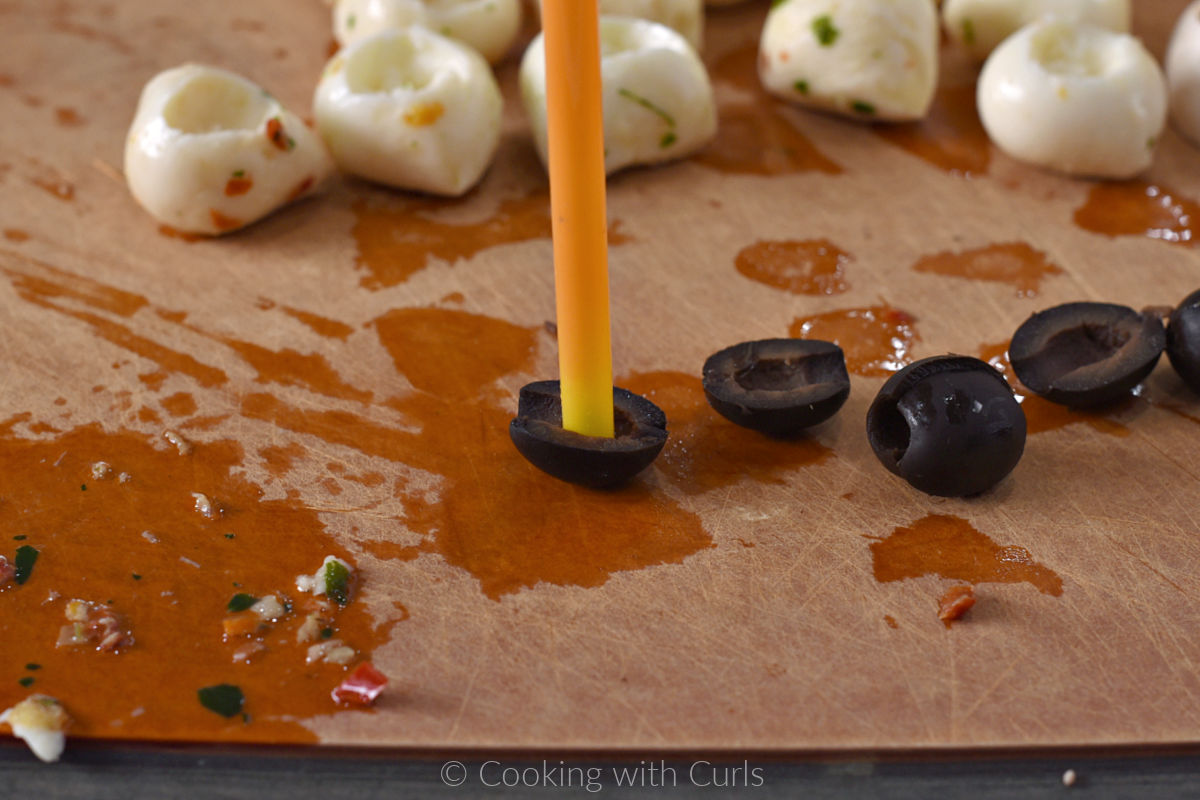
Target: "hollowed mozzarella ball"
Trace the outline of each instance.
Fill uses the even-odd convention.
[[[1154,148],[1166,120],[1167,86],[1158,64],[1134,36],[1046,19],[1023,28],[996,48],[983,67],[977,90],[978,110],[992,142],[1016,159],[1070,174],[1109,178],[1128,178],[1150,166]]]
[[[311,192],[333,171],[333,163],[320,138],[263,88],[233,73],[207,66],[185,65],[158,74],[144,87],[125,146],[125,178],[134,197],[155,219],[180,231],[215,235],[237,229],[263,217],[292,200]]]
[[[716,135],[717,119],[712,87],[706,71],[695,51],[681,35],[664,25],[638,18],[605,16],[600,18],[601,72],[606,173],[611,173],[632,165],[646,165],[679,158],[700,149]],[[543,37],[539,34],[528,47],[519,70],[523,102],[544,164],[548,156],[545,58]]]
[[[1053,16],[1064,22],[1094,25],[1124,34],[1130,30],[1132,13],[1130,0],[945,0],[942,7],[943,22],[948,35],[968,50],[974,58],[982,60],[1002,41],[1020,28],[1045,16]]]
[[[666,25],[682,35],[695,50],[700,51],[703,45],[704,15],[704,0],[598,0],[598,11],[603,16],[623,16],[644,19]]]
[[[907,120],[923,118],[931,104],[936,84],[938,64],[938,27],[936,13],[930,0],[785,0],[772,6],[760,37],[759,76],[767,91],[785,100],[862,119]]]
[[[1167,52],[1165,61],[1170,101],[1170,116],[1176,130],[1194,143],[1200,145],[1200,0],[1196,0],[1186,9],[1177,22]]]
[[[492,70],[476,50],[419,26],[382,32],[352,45],[328,61],[316,90],[314,104],[317,127],[341,169],[367,179],[400,188],[450,196],[462,195],[481,178],[496,151],[501,131],[502,97]]]
[[[520,32],[522,17],[522,0],[337,0],[333,10],[334,36],[341,45],[346,46],[384,31],[421,25],[448,37],[464,42],[477,50],[491,63],[498,62],[508,53]]]

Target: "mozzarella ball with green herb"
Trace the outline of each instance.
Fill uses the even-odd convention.
[[[679,158],[699,150],[715,136],[717,120],[712,87],[705,69],[695,51],[681,35],[665,25],[641,19],[603,16],[599,22],[606,173],[610,174],[628,166],[652,164]],[[529,44],[519,69],[522,97],[543,164],[548,158],[545,59],[543,38],[540,34]]]
[[[522,0],[337,0],[333,10],[334,36],[341,45],[346,46],[384,31],[421,25],[450,38],[464,42],[477,50],[491,63],[498,62],[508,53],[520,32],[522,17]]]
[[[266,90],[241,76],[216,68],[186,64],[156,75],[144,88],[125,144],[124,169],[130,191],[141,206],[160,222],[182,232],[217,235],[243,227],[315,189],[333,171],[333,163],[320,138]]]
[[[499,142],[503,99],[489,64],[473,48],[418,26],[382,32],[352,45],[329,60],[315,92],[314,107],[317,127],[340,167],[351,174],[398,188],[448,196],[460,196],[477,183],[489,165]]]
[[[1169,91],[1170,118],[1176,130],[1195,144],[1200,145],[1200,0],[1189,5],[1177,22],[1166,54],[1165,65]]]
[[[1166,81],[1156,61],[1135,37],[1095,27],[1045,19],[1025,27],[998,46],[982,68],[977,91],[977,105],[984,126],[995,145],[1016,159],[1069,174],[1103,178],[1130,178],[1148,167],[1166,119],[1167,101]]]
[[[932,102],[938,71],[938,23],[931,0],[783,0],[772,5],[761,34],[759,53],[759,74],[765,89],[784,100],[865,120],[915,120],[924,116]]]
[[[667,26],[684,36],[696,51],[701,50],[703,45],[704,13],[704,0],[598,0],[598,11],[603,16],[624,16],[650,20]]]
[[[942,17],[946,33],[968,50],[974,58],[982,60],[1002,41],[1020,28],[1045,16],[1053,16],[1065,22],[1096,25],[1117,32],[1124,33],[1130,31],[1132,11],[1130,0],[945,0],[942,7]]]

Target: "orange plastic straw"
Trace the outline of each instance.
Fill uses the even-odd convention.
[[[607,228],[600,57],[597,0],[544,0],[543,12],[548,114],[548,141],[559,360],[563,428],[583,435],[613,437],[612,368],[607,249]]]

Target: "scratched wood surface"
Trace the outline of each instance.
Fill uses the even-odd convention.
[[[459,204],[411,207],[405,198],[348,181],[227,239],[191,243],[165,235],[134,203],[119,176],[124,135],[141,86],[154,72],[187,60],[218,64],[252,77],[304,115],[330,39],[326,7],[315,0],[195,0],[188,4],[0,1],[0,395],[4,419],[25,412],[50,427],[16,429],[30,439],[88,424],[159,437],[167,419],[198,442],[235,438],[248,454],[241,471],[270,498],[306,505],[353,554],[364,576],[363,601],[380,624],[396,622],[372,659],[402,687],[375,714],[332,714],[302,721],[326,743],[402,746],[860,748],[1194,742],[1200,738],[1197,421],[1200,405],[1162,363],[1138,398],[1099,419],[1063,418],[1030,437],[1022,464],[998,489],[974,500],[932,500],[895,481],[871,456],[862,427],[867,406],[884,378],[862,366],[845,409],[805,443],[764,443],[720,480],[697,482],[680,460],[704,461],[723,424],[664,390],[684,412],[688,450],[655,467],[633,492],[653,493],[664,518],[651,545],[599,536],[578,570],[506,564],[506,556],[420,546],[445,534],[486,549],[487,532],[419,530],[414,504],[475,503],[501,516],[520,499],[458,492],[434,460],[408,464],[397,451],[302,420],[343,420],[374,432],[372,441],[424,434],[404,403],[423,390],[391,343],[398,309],[433,308],[527,332],[526,352],[457,399],[479,409],[480,470],[523,470],[517,457],[494,445],[521,383],[555,374],[550,246],[540,221],[511,206],[545,188],[515,97],[511,61],[501,70],[509,101],[507,136],[484,186]],[[1094,184],[1034,171],[959,137],[954,125],[898,133],[772,106],[735,77],[756,36],[764,4],[710,14],[707,57],[714,66],[727,140],[707,156],[611,180],[614,359],[619,378],[652,389],[665,375],[696,374],[706,355],[738,340],[785,335],[807,317],[846,309],[897,308],[912,317],[909,356],[984,352],[1035,310],[1077,298],[1171,305],[1200,285],[1200,259],[1192,248],[1138,234],[1107,235],[1078,225],[1076,212],[1097,197]],[[882,543],[900,528],[919,531],[931,517],[956,518],[999,545],[1026,548],[1035,564],[1005,580],[976,578],[980,601],[967,620],[947,629],[936,618],[936,600],[954,576],[876,580]],[[804,294],[757,282],[736,270],[737,254],[759,242],[822,239],[846,252],[836,293]],[[1030,282],[974,280],[913,267],[933,254],[1025,243],[1057,268]],[[1146,182],[1200,199],[1200,153],[1168,132]],[[496,240],[465,255],[385,232],[417,212],[426,227]],[[1159,57],[1180,2],[1138,3],[1137,30]],[[942,103],[971,83],[971,68],[946,47]],[[289,449],[291,465],[282,472],[257,455],[269,446]],[[279,365],[290,359],[328,366],[321,380]],[[196,401],[176,419],[164,401],[183,392]],[[372,251],[381,227],[403,259]],[[773,167],[745,163],[771,146],[780,150]],[[775,463],[771,447],[808,453]],[[383,482],[343,480],[343,475],[384,474]],[[446,512],[447,524],[480,517]]]

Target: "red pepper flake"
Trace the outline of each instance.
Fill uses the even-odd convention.
[[[228,179],[224,192],[226,196],[238,196],[246,193],[253,187],[253,182],[251,178],[237,177]]]
[[[244,225],[241,221],[223,214],[216,209],[210,208],[210,215],[213,225],[220,231],[224,232],[236,229]]]
[[[159,226],[158,230],[160,234],[167,237],[180,239],[186,242],[191,243],[198,241],[205,238],[197,234],[180,231],[164,224]]]
[[[314,182],[313,175],[306,178],[293,189],[288,198],[288,202],[294,201],[300,197],[311,188]]]
[[[334,701],[340,704],[364,707],[372,705],[388,683],[388,678],[374,668],[370,662],[363,662],[331,693]]]
[[[285,151],[289,150],[289,137],[285,134],[281,120],[276,116],[267,121],[266,130],[266,137],[279,149]]]
[[[968,585],[957,585],[949,589],[939,600],[939,612],[938,616],[944,623],[949,628],[953,621],[960,619],[976,602],[973,587]]]
[[[16,574],[16,570],[14,566],[10,564],[5,556],[0,555],[0,589],[13,580]]]

